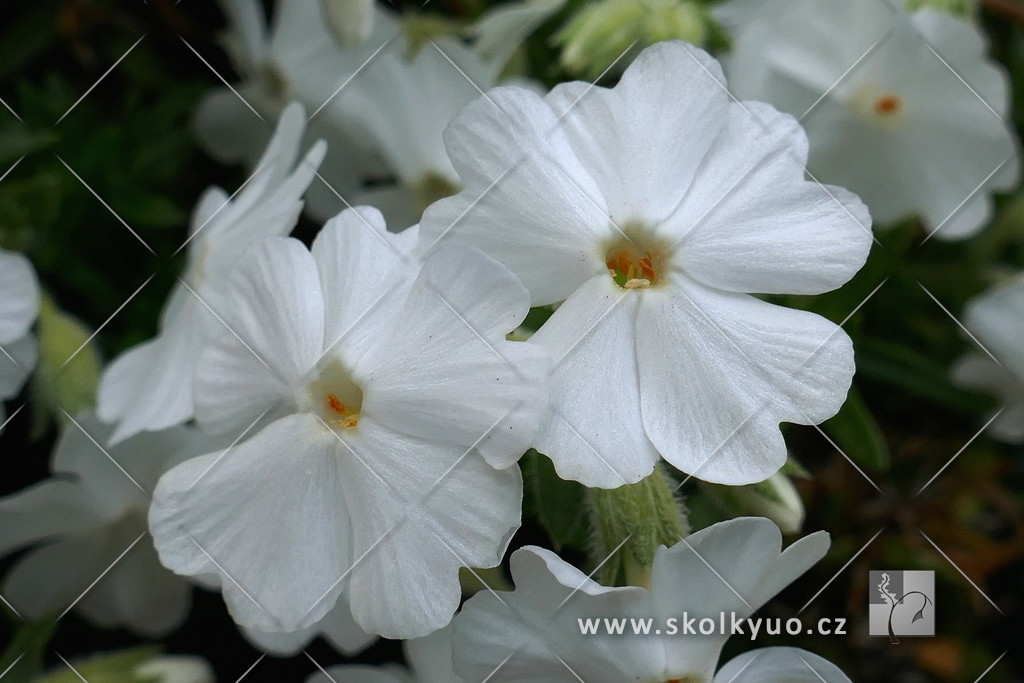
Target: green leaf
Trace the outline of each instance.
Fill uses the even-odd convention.
[[[55,618],[37,622],[27,622],[17,630],[11,642],[0,658],[0,672],[6,672],[3,678],[4,683],[28,683],[34,680],[41,674],[43,667],[43,657],[47,646],[56,629],[57,622]]]
[[[858,373],[862,376],[898,389],[907,393],[960,412],[976,414],[993,408],[992,402],[978,395],[958,389],[950,383],[946,367],[903,345],[875,338],[861,338],[856,347]]]
[[[525,499],[524,507],[546,530],[555,550],[560,550],[567,545],[575,545],[586,548],[587,524],[586,488],[577,482],[562,480],[556,473],[550,459],[531,448],[521,462],[524,478]]]
[[[823,430],[834,440],[836,445],[857,464],[875,471],[886,471],[890,465],[890,452],[884,436],[871,411],[856,388],[852,386],[847,399],[837,415],[822,424]]]

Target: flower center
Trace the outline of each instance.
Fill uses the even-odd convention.
[[[887,117],[899,113],[903,105],[901,98],[892,94],[887,94],[876,99],[873,108],[876,115],[883,117]]]
[[[618,240],[611,242],[604,255],[609,274],[618,285],[625,289],[644,289],[656,286],[663,280],[665,274],[667,246],[641,229],[634,227],[628,227]]]
[[[332,359],[325,363],[319,370],[318,374],[307,386],[307,394],[313,411],[328,425],[335,429],[351,429],[357,426],[360,419],[363,395],[361,390],[351,378],[348,372],[339,361]]]
[[[884,128],[897,127],[905,121],[907,110],[907,102],[900,94],[882,88],[872,84],[866,84],[857,89],[850,100],[849,105],[860,117],[873,124]]]

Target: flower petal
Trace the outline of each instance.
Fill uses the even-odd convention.
[[[421,222],[422,246],[428,250],[444,237],[462,240],[479,248],[514,272],[529,290],[534,306],[561,301],[593,274],[606,271],[603,256],[595,245],[613,231],[599,188],[578,161],[550,106],[533,91],[517,87],[500,87],[466,106],[453,120],[444,134],[447,149],[464,189],[459,194],[434,203],[426,211]]]
[[[0,526],[3,530],[0,540],[0,558],[18,549],[59,534],[74,534],[83,532],[100,522],[99,516],[86,501],[82,501],[82,491],[77,483],[63,479],[52,478],[35,484],[0,499]]]
[[[484,680],[498,672],[499,680],[550,681],[573,680],[600,681],[655,680],[664,668],[664,652],[656,638],[631,638],[603,633],[583,636],[578,620],[611,616],[622,618],[650,618],[652,613],[649,592],[637,587],[606,588],[597,584],[550,551],[528,545],[512,554],[511,571],[517,589],[505,593],[480,592],[468,600],[454,622],[453,657],[455,671],[466,681]]]
[[[3,347],[4,353],[0,353],[0,402],[13,397],[18,394],[36,363],[37,358],[36,341],[32,335],[28,334]],[[2,403],[0,403],[0,425],[5,423],[6,419]]]
[[[695,533],[671,548],[661,548],[656,552],[651,579],[654,614],[661,618],[687,616],[698,619],[712,617],[717,623],[720,614],[736,613],[738,618],[749,616],[824,556],[829,546],[828,533],[820,532],[804,537],[781,553],[782,537],[777,525],[764,518],[746,517],[719,523]],[[717,633],[671,639],[666,646],[669,661],[667,670],[675,677],[684,677],[688,673],[699,675],[714,671],[721,648],[729,636]]]
[[[396,312],[387,342],[355,368],[361,377],[364,394],[363,413],[394,430],[435,443],[475,449],[493,466],[501,469],[515,463],[532,442],[547,406],[545,381],[549,362],[543,349],[534,343],[506,341],[505,336],[519,326],[529,311],[529,295],[514,275],[479,251],[459,244],[443,245],[428,257],[401,309]]]
[[[772,305],[746,295],[716,291],[677,275],[664,289],[646,291],[638,311],[636,326],[641,406],[645,431],[665,459],[685,472],[706,481],[734,485],[754,483],[768,478],[784,464],[787,454],[778,423],[784,421],[814,425],[835,414],[844,401],[855,370],[851,340],[838,326],[815,314]]]
[[[191,608],[191,584],[162,566],[149,538],[143,538],[115,564],[88,592],[77,606],[80,613],[95,624],[109,627],[122,626],[149,638],[163,637],[175,630],[186,620]],[[141,517],[137,533],[145,531],[145,517]]]
[[[337,650],[347,655],[352,655],[364,649],[377,639],[377,635],[365,633],[353,619],[347,598],[343,595],[329,612],[319,622],[308,627],[289,632],[267,632],[249,628],[241,629],[246,638],[263,651],[282,656],[294,655],[305,648],[318,636],[322,636]]]
[[[239,624],[268,631],[296,630],[318,622],[334,604],[344,585],[340,580],[351,561],[349,516],[340,498],[342,472],[338,465],[338,445],[327,429],[312,415],[293,415],[274,422],[252,438],[223,453],[213,453],[186,461],[160,478],[150,511],[150,528],[163,565],[182,575],[219,574],[229,611]]]
[[[404,641],[403,647],[406,660],[416,676],[417,680],[426,683],[459,682],[461,678],[454,673],[452,658],[452,643],[454,632],[453,623],[424,637]]]
[[[324,299],[315,259],[301,242],[288,238],[269,238],[252,246],[241,259],[231,278],[228,290],[230,305],[223,318],[229,330],[204,348],[197,363],[195,385],[196,415],[204,427],[215,433],[237,432],[247,427],[262,414],[291,399],[291,393],[318,360],[323,349],[324,331]]]
[[[20,253],[0,251],[0,344],[6,345],[26,335],[38,312],[39,304],[39,286],[33,269],[28,259]]]
[[[210,316],[201,303],[180,283],[172,293],[162,318],[160,334],[155,338],[131,348],[114,359],[103,372],[98,390],[97,413],[104,421],[118,424],[110,442],[115,444],[143,431],[161,430],[186,422],[194,416],[193,391],[193,368],[202,340],[204,318]]]
[[[605,273],[591,279],[562,304],[530,341],[547,348],[555,364],[550,380],[551,416],[535,438],[534,447],[551,458],[560,477],[593,486],[612,488],[638,481],[652,472],[659,455],[642,428],[640,386],[637,373],[636,314],[641,299],[633,292],[625,292]]]
[[[657,43],[640,53],[611,90],[580,81],[557,85],[545,99],[556,112],[578,158],[594,178],[608,204],[612,219],[621,227],[633,222],[654,224],[673,213],[693,179],[703,157],[721,129],[729,101],[721,68],[716,60],[702,50],[677,40]]]
[[[818,655],[798,648],[784,647],[770,647],[749,651],[734,658],[722,667],[714,677],[714,683],[850,683],[850,679],[836,666]]]
[[[447,625],[458,606],[461,593],[458,577],[459,566],[492,567],[499,564],[513,532],[519,527],[523,483],[517,466],[496,471],[474,452],[429,443],[391,431],[364,417],[355,429],[339,434],[347,446],[340,459],[344,474],[345,499],[352,516],[355,561],[351,566],[349,597],[356,622],[364,629],[391,638],[417,638]]]
[[[414,247],[417,232],[390,233],[380,212],[371,207],[358,207],[345,211],[328,221],[314,241],[311,250],[318,267],[325,306],[325,345],[341,353],[353,364],[390,333],[380,326],[391,320],[394,309],[408,289],[417,261],[410,253]]]
[[[118,554],[109,555],[100,538],[89,534],[64,538],[53,543],[31,551],[20,557],[6,575],[0,592],[25,619],[38,620],[64,609],[80,598],[92,582],[105,571]]]
[[[724,127],[707,154],[679,210],[667,221],[681,238],[675,249],[677,266],[693,277],[715,288],[744,292],[812,294],[828,291],[846,282],[864,263],[872,243],[871,220],[866,207],[857,197],[841,188],[824,186],[803,179],[807,152],[807,138],[795,119],[763,103],[730,104]]]

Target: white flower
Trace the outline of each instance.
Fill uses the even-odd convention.
[[[377,635],[365,633],[353,620],[347,598],[343,595],[334,607],[319,621],[311,626],[289,632],[270,632],[241,627],[242,634],[260,650],[282,656],[293,655],[303,650],[316,638],[321,636],[337,650],[347,655],[354,654],[364,649],[377,639]]]
[[[837,326],[818,316],[765,303],[746,292],[807,294],[827,291],[844,283],[864,263],[871,241],[866,210],[853,194],[803,180],[806,140],[797,122],[764,104],[730,102],[718,64],[702,51],[680,42],[665,42],[644,50],[614,89],[594,88],[580,81],[559,85],[545,99],[522,88],[497,88],[464,109],[446,132],[447,149],[466,189],[457,196],[437,202],[424,213],[420,236],[425,249],[445,239],[462,240],[479,247],[521,277],[536,306],[566,300],[531,340],[548,348],[557,362],[552,381],[552,414],[533,445],[552,458],[559,475],[591,486],[616,487],[648,476],[659,456],[686,472],[713,483],[742,484],[763,480],[780,468],[787,456],[778,422],[817,423],[835,414],[845,397],[854,369],[851,341]]]
[[[1018,140],[1004,119],[1008,116],[1008,79],[1003,69],[986,57],[986,43],[981,29],[948,14],[927,8],[906,15],[900,3],[883,0],[772,0],[756,3],[742,0],[727,19],[735,26],[733,54],[726,64],[731,86],[738,97],[762,99],[801,118],[811,143],[809,170],[823,181],[840,184],[858,193],[867,203],[877,224],[886,224],[915,215],[922,217],[928,231],[943,239],[962,239],[977,233],[992,215],[991,191],[1010,189],[1016,182],[1019,170]]]
[[[274,237],[252,247],[232,275],[226,320],[237,336],[225,336],[202,351],[197,374],[197,416],[204,427],[237,434],[265,415],[263,429],[232,449],[191,460],[163,476],[151,507],[150,526],[164,564],[182,574],[218,573],[232,617],[243,626],[277,632],[305,628],[321,619],[346,588],[355,621],[366,631],[401,638],[421,636],[448,623],[460,600],[459,566],[495,567],[520,521],[521,477],[515,462],[530,443],[546,404],[542,381],[547,369],[546,355],[536,345],[504,341],[528,313],[528,295],[512,275],[475,250],[455,246],[429,259],[417,275],[408,256],[417,231],[390,234],[377,210],[346,211],[326,225],[309,251],[296,240]]]
[[[228,18],[227,49],[243,81],[209,93],[197,108],[195,126],[199,144],[222,163],[245,162],[252,167],[269,134],[268,120],[274,120],[290,101],[302,103],[310,115],[306,144],[321,138],[326,140],[332,153],[324,160],[321,176],[351,203],[350,191],[360,185],[366,176],[377,178],[386,174],[387,168],[364,140],[366,133],[337,111],[354,82],[353,75],[399,32],[385,12],[377,11],[372,34],[358,48],[342,50],[330,29],[323,0],[282,0],[277,4],[273,22],[269,25],[259,0],[222,0],[220,4]],[[342,205],[329,187],[319,180],[311,186],[307,200],[309,210],[322,220],[336,214]]]
[[[301,106],[294,105],[285,110],[258,166],[259,170],[232,199],[219,187],[210,187],[200,199],[192,217],[186,272],[173,290],[161,316],[159,336],[122,353],[104,371],[98,393],[98,416],[117,425],[113,438],[114,443],[142,431],[158,430],[186,422],[194,416],[193,371],[198,351],[205,338],[228,333],[219,319],[225,314],[224,292],[229,272],[246,246],[265,237],[289,233],[303,208],[301,198],[325,153],[324,144],[320,141],[298,162],[304,117]]]
[[[827,532],[817,532],[795,543],[781,553],[782,537],[777,527],[767,519],[747,517],[723,522],[698,532],[672,547],[656,550],[650,588],[601,586],[548,550],[529,546],[515,552],[510,560],[516,591],[498,594],[481,592],[468,600],[454,622],[454,668],[465,680],[524,681],[582,680],[589,681],[655,681],[678,680],[699,683],[734,681],[726,672],[736,673],[736,663],[727,664],[718,676],[713,676],[727,636],[717,632],[706,635],[685,633],[683,619],[713,619],[717,628],[721,615],[745,619],[824,556],[829,544]],[[582,634],[580,621],[595,618],[652,619],[652,632],[648,636],[630,634]],[[780,674],[784,654],[758,650],[750,673],[738,680],[781,681],[804,680]],[[817,673],[831,683],[849,680],[830,664],[824,663]],[[672,635],[669,619],[675,619],[678,632]],[[653,633],[656,627],[665,627],[665,635]]]
[[[416,222],[429,202],[457,191],[457,177],[444,151],[442,133],[453,116],[484,89],[493,85],[499,65],[452,39],[431,39],[414,51],[398,23],[387,11],[375,10],[372,34],[357,47],[344,48],[336,43],[327,28],[322,1],[285,0],[279,4],[269,35],[257,0],[224,0],[233,34],[235,63],[244,80],[230,89],[215,90],[200,106],[196,123],[201,145],[222,162],[252,161],[252,153],[266,136],[264,125],[246,103],[265,117],[274,115],[290,99],[302,102],[311,113],[309,132],[328,141],[330,150],[322,170],[323,181],[311,186],[307,206],[315,218],[326,219],[349,205],[367,204],[379,207],[393,227],[402,228]],[[491,31],[487,31],[486,57],[500,59],[505,53],[495,53]],[[536,17],[528,16],[526,27],[535,26]]]
[[[13,564],[0,591],[27,620],[39,619],[72,607],[87,620],[102,628],[121,626],[153,638],[171,632],[185,620],[190,607],[190,585],[161,566],[150,539],[146,536],[149,496],[162,472],[188,458],[209,451],[216,443],[187,427],[136,436],[116,446],[108,447],[111,429],[89,414],[68,425],[54,451],[50,469],[54,476],[0,500],[0,557],[20,548],[31,548]]]
[[[305,683],[338,683],[342,681],[349,683],[461,683],[462,679],[455,674],[452,668],[452,626],[450,625],[424,637],[403,641],[403,648],[408,668],[392,664],[379,667],[360,665],[345,665],[332,667],[311,676]]]
[[[379,207],[391,224],[403,226],[417,222],[424,209],[432,202],[458,191],[458,177],[445,152],[443,132],[460,109],[493,84],[491,67],[480,60],[474,52],[453,40],[439,39],[427,41],[410,61],[404,57],[404,48],[391,46],[377,55],[351,84],[352,91],[338,96],[343,100],[339,107],[344,116],[366,131],[373,146],[395,178],[395,183],[378,183],[375,188],[354,192],[355,201]]]
[[[566,5],[567,0],[523,0],[519,2],[507,2],[492,6],[469,28],[468,33],[473,39],[473,50],[483,64],[487,64],[491,70],[491,81],[495,82],[514,54],[534,31],[556,14]]]
[[[964,324],[984,350],[971,352],[957,361],[952,368],[952,376],[955,383],[964,388],[993,394],[1002,404],[987,428],[993,437],[1008,443],[1024,443],[1024,347],[1021,342],[1024,337],[1024,274],[1008,283],[984,293],[967,304],[963,318]]]
[[[2,401],[12,397],[17,394],[36,361],[35,343],[30,333],[30,329],[38,314],[40,292],[35,273],[28,259],[21,254],[0,250],[0,429],[6,421],[6,414]]]

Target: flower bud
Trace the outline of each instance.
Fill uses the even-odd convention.
[[[41,298],[37,328],[39,359],[32,385],[35,400],[44,409],[35,411],[34,433],[38,434],[44,429],[47,413],[63,420],[65,411],[72,416],[93,407],[102,364],[99,352],[91,339],[92,331],[80,321],[60,309],[49,295],[44,294]]]
[[[793,534],[800,531],[805,517],[805,510],[801,499],[788,474],[781,470],[763,482],[735,487],[715,484],[704,484],[704,489],[718,505],[732,514],[762,516],[772,520],[786,534]]]
[[[627,59],[618,59],[628,50],[636,52],[656,42],[679,39],[701,46],[706,43],[713,29],[711,16],[700,3],[688,0],[600,0],[584,7],[555,35],[555,41],[563,46],[561,60],[563,65],[569,72],[595,79],[618,60],[624,68],[628,63]]]

